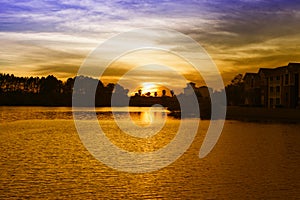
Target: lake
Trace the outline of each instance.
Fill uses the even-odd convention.
[[[39,199],[181,199],[295,199],[300,197],[300,124],[260,123],[243,122],[230,120],[225,122],[224,129],[214,149],[204,159],[199,159],[199,151],[210,121],[205,120],[200,121],[198,131],[192,144],[183,155],[167,167],[147,173],[129,173],[110,168],[92,156],[82,143],[77,133],[72,113],[72,108],[57,107],[0,107],[0,142],[0,199],[34,198]],[[152,112],[147,108],[130,108],[130,118],[141,128],[137,133],[142,137],[129,135],[120,131],[109,109],[105,108],[96,108],[96,115],[100,125],[108,138],[117,146],[131,152],[150,152],[155,151],[167,145],[175,136],[181,120],[169,117],[164,109],[158,108]],[[120,107],[116,112],[122,121],[124,118],[123,111]],[[91,116],[92,110],[81,111],[87,116]],[[150,132],[158,127],[163,129],[156,134]],[[152,125],[156,118],[158,123],[164,120],[164,124],[159,123]]]

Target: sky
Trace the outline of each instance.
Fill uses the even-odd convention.
[[[300,1],[274,0],[216,0],[212,1],[206,0],[120,0],[116,1],[86,0],[79,1],[71,0],[56,1],[52,0],[10,0],[6,1],[0,0],[0,73],[12,73],[18,76],[46,76],[52,74],[63,80],[69,77],[75,76],[79,68],[91,51],[104,41],[118,34],[137,28],[151,27],[158,28],[166,28],[178,31],[189,36],[199,43],[208,53],[216,64],[226,85],[236,74],[248,72],[257,72],[260,67],[276,67],[286,65],[290,62],[300,62]],[[117,81],[121,74],[116,73],[121,69],[133,64],[133,59],[119,58],[119,66],[115,65],[117,70],[110,70],[110,76],[103,76],[104,83]],[[199,85],[204,83],[197,75],[186,66],[187,70],[177,70],[186,76],[187,80],[195,82]],[[138,81],[142,83],[146,79],[153,80],[155,74],[141,72],[140,77],[145,78]],[[172,77],[172,73],[165,73],[164,78],[169,80],[170,86],[177,81]],[[173,62],[165,62],[166,65],[178,64],[177,59],[172,58]],[[174,41],[174,46],[181,41]],[[135,78],[140,75],[134,74]]]

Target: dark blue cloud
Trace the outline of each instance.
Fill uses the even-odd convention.
[[[49,32],[53,31],[64,32],[74,31],[75,27],[83,27],[81,31],[97,31],[88,27],[87,23],[102,27],[115,25],[117,29],[121,22],[127,22],[126,26],[141,19],[138,25],[132,24],[132,26],[155,26],[155,22],[149,25],[147,19],[157,19],[158,25],[162,22],[172,22],[172,25],[166,24],[166,28],[172,28],[197,37],[221,43],[226,39],[230,40],[231,44],[237,44],[241,42],[241,38],[244,43],[255,42],[281,36],[288,34],[297,34],[300,29],[299,17],[300,5],[299,1],[267,0],[216,0],[212,1],[204,0],[163,0],[159,1],[155,0],[130,0],[108,1],[92,0],[83,2],[71,0],[67,1],[41,0],[19,0],[4,1],[0,0],[0,31],[13,31],[20,32],[24,31]],[[228,33],[239,36],[239,40],[237,40],[229,34],[220,35],[221,32]]]
[[[61,11],[74,10],[79,10],[90,16],[100,16],[104,18],[104,24],[106,19],[112,20],[132,20],[140,17],[159,18],[163,21],[172,18],[176,19],[181,18],[195,17],[191,20],[209,19],[219,20],[222,22],[220,30],[237,32],[250,31],[254,28],[256,29],[260,26],[264,26],[267,24],[274,25],[278,22],[286,23],[288,18],[294,20],[293,11],[300,9],[300,5],[298,1],[268,0],[216,0],[212,1],[202,0],[204,1],[190,0],[186,1],[182,0],[173,1],[169,0],[155,1],[157,0],[133,0],[107,1],[87,1],[86,5],[77,1],[61,1],[45,0],[41,1],[25,0],[20,1],[14,0],[9,1],[0,1],[0,31],[43,31],[56,30],[62,27],[61,21],[70,20],[59,14]],[[98,7],[105,6],[109,7],[103,11],[93,9],[93,5]],[[49,17],[49,21],[40,20],[39,17]],[[78,16],[79,18],[88,16]]]
[[[57,1],[46,0],[42,1],[38,1],[26,0],[17,1],[11,0],[13,1],[0,1],[1,6],[0,9],[0,31],[18,31],[16,32],[25,31],[31,31],[44,32],[55,31],[57,26],[60,21],[66,20],[62,18],[61,19],[57,18],[57,12],[70,9],[84,9],[83,7],[76,5],[72,5],[60,3]],[[48,20],[43,20],[44,16],[50,19]]]
[[[269,61],[282,58],[282,63],[286,64],[289,60],[299,58],[300,14],[300,0],[291,1],[283,0],[116,0],[112,1],[102,0],[87,0],[83,1],[73,0],[0,0],[0,36],[3,43],[10,43],[5,48],[12,48],[6,50],[7,58],[3,52],[0,61],[6,63],[9,57],[23,53],[16,52],[24,36],[28,33],[27,39],[32,43],[24,46],[24,55],[30,51],[31,46],[42,46],[50,49],[54,46],[47,43],[48,39],[52,41],[65,36],[68,41],[62,47],[66,46],[75,37],[79,36],[78,41],[83,45],[82,38],[108,38],[114,34],[134,28],[147,26],[169,28],[180,31],[189,35],[218,57],[218,60],[228,65],[232,64],[242,66],[258,63],[264,60]],[[42,50],[33,52],[33,57],[39,57],[42,52],[48,56],[49,51]],[[60,71],[56,66],[60,64],[48,63],[49,70]],[[39,36],[44,32],[55,32],[41,38]],[[51,54],[55,59],[62,60],[57,54]],[[38,64],[31,60],[33,66]],[[61,54],[68,58],[72,56]],[[4,32],[17,32],[8,34]],[[59,35],[51,39],[54,35]],[[13,63],[17,65],[23,63]],[[173,41],[179,43],[181,41]]]

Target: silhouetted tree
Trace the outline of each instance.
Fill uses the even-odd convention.
[[[0,91],[1,95],[0,100],[0,105],[30,105],[53,106],[63,105],[68,106],[72,106],[72,96],[73,92],[79,95],[84,95],[89,94],[89,98],[90,97],[95,94],[96,98],[96,104],[98,99],[99,106],[106,105],[106,106],[110,105],[111,97],[114,90],[115,85],[112,83],[110,83],[106,86],[99,80],[88,77],[82,76],[78,76],[74,78],[70,78],[65,82],[59,80],[52,75],[45,77],[40,78],[38,77],[16,77],[13,75],[0,73]],[[74,84],[76,78],[78,86],[74,92]],[[96,94],[94,93],[96,88]],[[128,91],[124,89],[125,92]]]
[[[59,87],[59,82],[57,78],[52,75],[50,75],[45,78],[44,77],[41,79],[40,86],[40,93],[43,94],[53,94],[58,93]]]
[[[147,92],[145,95],[145,96],[150,97],[151,96],[151,92]]]
[[[125,88],[118,84],[117,85],[116,83],[115,88],[113,95],[114,98],[112,100],[112,106],[124,106],[128,105],[129,98],[128,95],[129,90],[127,89],[123,89]]]
[[[102,82],[99,80],[97,85],[96,92],[96,96],[103,96],[105,92],[104,93],[104,88],[105,88]],[[110,88],[109,91],[111,91]]]
[[[174,91],[172,89],[170,92],[172,97],[174,97]]]
[[[243,78],[242,74],[238,74],[231,80],[231,84],[230,84],[225,87],[227,99],[228,104],[231,105],[238,105],[243,104],[244,100],[244,87]]]
[[[112,94],[113,91],[115,87],[115,84],[111,83],[107,84],[107,86],[105,88],[106,93],[111,94]]]
[[[231,81],[231,85],[237,86],[242,84],[243,80],[243,75],[241,74],[239,74],[235,76]]]
[[[67,94],[72,94],[73,89],[74,85],[74,83],[75,79],[73,78],[68,78],[64,86],[64,93]]]
[[[166,90],[162,90],[162,95],[163,97],[166,96]]]

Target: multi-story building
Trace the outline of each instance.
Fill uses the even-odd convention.
[[[300,107],[300,94],[299,90],[300,86],[299,76],[300,72],[300,63],[289,63],[288,65],[271,69],[272,68],[260,68],[258,73],[246,73],[243,79],[244,81],[245,103],[247,105],[251,105],[255,106],[260,105],[267,107],[280,107],[293,108]]]

